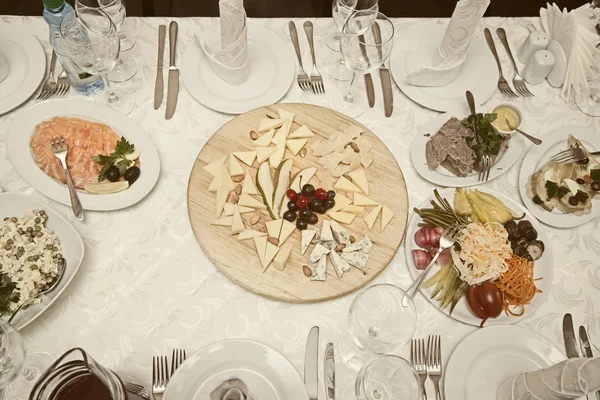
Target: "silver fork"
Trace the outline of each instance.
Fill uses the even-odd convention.
[[[514,71],[513,85],[516,91],[521,95],[525,97],[534,97],[527,87],[524,80],[520,74],[516,63],[514,58],[507,38],[506,31],[501,27],[496,30],[496,33],[500,39],[506,50],[513,65]]]
[[[299,71],[297,77],[297,82],[300,88],[304,91],[311,91],[311,83],[309,77],[306,73],[303,67],[297,31],[294,21],[290,21],[289,26],[289,30],[292,41],[295,49],[299,64]]]
[[[436,393],[436,400],[440,400],[441,398],[439,384],[440,379],[442,374],[441,355],[441,339],[439,335],[429,335],[427,343],[427,372],[430,379],[433,382]]]
[[[54,77],[54,72],[56,64],[57,57],[55,51],[53,51],[52,54],[49,72],[49,74],[45,81],[39,94],[36,100],[45,100],[51,97],[56,90],[56,80]]]
[[[310,80],[313,91],[316,94],[324,94],[325,90],[324,88],[322,76],[317,69],[315,53],[314,47],[313,32],[313,24],[309,21],[305,21],[303,25],[306,34],[308,39],[313,64],[313,68],[312,72],[310,76]]]
[[[562,165],[581,161],[588,157],[588,153],[583,149],[579,147],[574,147],[567,150],[558,153],[551,157],[546,164],[553,163],[558,165]]]
[[[124,384],[126,391],[135,395],[145,400],[150,400],[150,396],[149,393],[146,388],[141,385],[129,382],[125,382]]]
[[[479,163],[479,170],[478,181],[481,182],[487,182],[489,179],[490,172],[493,165],[494,165],[495,159],[489,155],[483,155]]]
[[[59,159],[61,163],[65,173],[73,212],[75,217],[80,221],[82,221],[84,216],[83,209],[74,186],[69,172],[67,168],[66,158],[68,153],[67,145],[63,137],[59,137],[53,139],[50,144],[55,157]]]
[[[57,87],[56,91],[55,96],[64,96],[69,92],[70,88],[70,86],[67,77],[66,71],[63,68],[63,70],[59,75],[57,81]]]
[[[486,40],[491,51],[496,61],[499,72],[499,77],[497,86],[501,93],[508,97],[517,97],[519,96],[513,92],[505,78],[504,78],[501,64],[495,45],[493,38],[489,29],[485,28],[484,32]]]
[[[173,352],[172,356],[171,371],[171,377],[179,367],[186,359],[186,351],[183,349],[174,349]]]
[[[152,394],[155,400],[162,400],[163,394],[165,392],[167,384],[170,378],[168,366],[168,361],[166,356],[153,357],[152,382]]]
[[[422,395],[423,400],[427,400],[427,396],[425,386],[425,382],[427,378],[426,352],[424,339],[411,339],[411,363],[415,371],[419,377]]]

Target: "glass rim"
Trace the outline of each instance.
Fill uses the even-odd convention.
[[[395,32],[395,27],[392,21],[384,14],[379,11],[375,11],[370,9],[365,9],[363,10],[355,10],[347,19],[343,26],[341,31],[341,35],[343,35],[345,29],[354,16],[361,13],[376,13],[377,15],[375,22],[378,20],[388,21],[392,29],[392,34],[385,40],[382,39],[381,43],[377,44],[366,43],[365,41],[360,39],[360,35],[352,35],[356,36],[357,40],[361,45],[374,48],[381,47],[393,40]],[[379,18],[383,16],[385,18]]]
[[[63,24],[67,17],[74,13],[78,21],[80,19],[79,14],[79,10],[75,9],[64,16],[59,26],[59,31],[62,39],[68,41],[70,45],[77,47],[88,47],[95,44],[99,43],[106,39],[105,38],[104,34],[101,40],[94,41],[89,43],[83,44],[76,43],[70,40],[64,33],[63,28]],[[82,8],[96,11],[108,19],[112,32],[113,28],[116,33],[117,31],[116,26],[110,17],[106,12],[99,8],[89,7],[85,6]],[[79,22],[80,24],[84,26],[88,29],[85,23]]]
[[[372,6],[371,7],[357,10],[356,8],[352,8],[346,5],[339,2],[339,0],[335,0],[335,1],[337,5],[342,7],[353,12],[358,11],[368,11],[373,10],[377,7],[378,9],[378,2],[374,2],[376,3]],[[113,0],[116,1],[120,1],[118,0]]]
[[[375,363],[380,360],[385,358],[390,359],[394,359],[398,361],[405,366],[411,371],[416,384],[417,391],[417,395],[415,398],[415,400],[419,398],[422,395],[418,377],[414,368],[410,362],[404,358],[400,356],[392,354],[384,354],[370,361],[365,365],[361,369],[358,374],[357,379],[357,383],[361,383],[355,386],[358,388],[359,386],[363,393],[366,393],[366,390],[364,376],[367,370]],[[357,397],[361,394],[356,393]]]
[[[86,5],[80,2],[80,0],[75,0],[75,3],[76,7],[74,8],[77,8],[77,4],[81,5],[79,6],[81,7],[93,9],[97,9],[104,10],[102,9],[113,7],[115,4],[116,3],[120,2],[122,0],[112,0],[109,4],[105,5],[98,5],[97,7],[93,6]]]

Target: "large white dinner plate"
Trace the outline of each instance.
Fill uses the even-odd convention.
[[[160,162],[157,151],[152,141],[141,126],[134,121],[118,111],[94,102],[78,99],[44,101],[22,111],[10,126],[7,137],[7,152],[14,167],[25,180],[34,188],[49,198],[67,205],[71,205],[67,186],[46,175],[37,165],[34,160],[29,145],[30,139],[37,125],[42,122],[57,116],[65,116],[76,117],[106,124],[118,134],[124,137],[135,146],[140,153],[140,164],[141,174],[137,181],[129,188],[121,192],[109,194],[92,194],[82,190],[77,191],[84,210],[109,211],[128,207],[143,199],[153,188],[158,178],[160,170]]]
[[[446,187],[466,187],[480,184],[478,177],[478,171],[474,171],[465,177],[456,176],[441,165],[434,170],[430,170],[427,165],[425,153],[426,145],[432,136],[436,134],[443,125],[453,116],[461,120],[467,117],[467,113],[461,114],[461,112],[449,112],[434,118],[424,125],[414,140],[411,151],[411,159],[416,171],[425,179],[435,184]],[[491,168],[489,176],[489,181],[493,180],[509,170],[519,158],[525,145],[522,136],[514,133],[509,142],[509,147],[501,154],[495,165]]]
[[[184,84],[193,97],[202,104],[216,111],[231,114],[240,114],[259,107],[276,103],[286,94],[293,82],[296,69],[293,56],[285,41],[268,29],[254,24],[248,24],[249,75],[246,81],[238,86],[231,85],[222,80],[214,71],[197,43],[192,43],[186,50],[181,61],[181,72]],[[208,42],[214,42],[220,33],[219,27],[214,27],[201,33]]]
[[[44,210],[48,216],[46,227],[55,232],[59,239],[61,244],[62,254],[66,261],[66,268],[63,277],[55,289],[42,297],[41,303],[33,305],[20,311],[15,317],[12,324],[16,329],[22,329],[36,318],[52,304],[56,300],[69,284],[78,270],[83,258],[84,252],[84,245],[82,239],[74,228],[61,216],[50,208],[25,195],[14,193],[0,193],[0,219],[7,217],[23,217],[25,212],[33,209]]]
[[[295,367],[281,354],[268,346],[256,342],[245,340],[228,340],[212,344],[200,350],[187,359],[176,371],[170,380],[164,395],[164,400],[208,400],[211,392],[224,381],[234,378],[242,380],[247,386],[254,399],[283,400],[309,400],[306,391],[303,381]]]
[[[556,129],[542,136],[543,142],[541,145],[532,147],[525,157],[521,166],[519,177],[519,188],[522,199],[527,208],[541,221],[548,225],[559,228],[571,228],[579,226],[600,216],[600,202],[597,196],[593,201],[591,213],[586,215],[578,216],[574,214],[565,214],[557,209],[549,212],[534,203],[528,196],[526,187],[529,179],[534,173],[554,155],[568,148],[567,144],[568,136],[572,135],[579,140],[590,151],[595,151],[600,149],[600,137],[597,131],[585,127],[573,126],[569,126]]]
[[[0,115],[9,111],[24,103],[36,90],[39,86],[44,76],[46,65],[46,59],[44,51],[39,41],[29,32],[23,28],[12,24],[4,23],[0,25],[0,53],[6,60],[10,68],[9,74],[0,84]]]
[[[486,188],[480,190],[496,197],[514,211],[520,214],[526,213],[526,219],[530,221],[538,233],[538,239],[545,243],[546,249],[541,258],[535,261],[535,279],[542,278],[536,281],[536,286],[543,292],[536,294],[530,304],[525,306],[525,313],[522,317],[508,316],[503,312],[495,319],[490,318],[485,322],[485,326],[513,324],[532,315],[541,305],[552,288],[554,263],[550,240],[544,231],[544,226],[518,202],[499,192]],[[416,269],[411,251],[419,248],[414,240],[414,235],[419,228],[418,224],[423,221],[418,214],[414,213],[408,226],[405,242],[406,254],[408,269],[415,280],[422,271]],[[482,320],[475,316],[469,308],[464,296],[457,304],[452,313],[451,318],[470,325],[479,326]],[[453,206],[455,188],[448,188],[439,191],[440,196],[447,199]],[[434,286],[420,291],[430,301],[433,306],[439,309],[439,305],[437,299],[430,299]],[[431,201],[436,198],[433,193],[431,197],[424,201],[418,208],[431,208]],[[439,269],[437,265],[429,272],[429,277],[433,276]],[[448,315],[449,307],[440,312]]]
[[[457,103],[464,103],[466,90],[470,90],[473,94],[477,104],[483,104],[492,96],[496,88],[498,77],[498,69],[494,59],[485,42],[475,34],[465,61],[457,78],[448,85],[440,87],[420,87],[409,84],[406,79],[407,74],[424,65],[431,64],[447,27],[447,22],[427,22],[410,28],[396,39],[390,58],[390,68],[395,81],[400,88],[409,98],[425,107],[435,110],[444,112],[454,109]]]
[[[497,390],[503,382],[517,374],[551,366],[566,359],[561,351],[541,335],[525,328],[514,326],[496,326],[485,329],[477,330],[460,342],[454,350],[445,369],[444,386],[446,400],[495,400]]]

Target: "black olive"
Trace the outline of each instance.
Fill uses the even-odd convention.
[[[318,216],[316,214],[312,213],[308,219],[308,223],[311,224],[316,224],[318,221]]]
[[[576,181],[578,184],[583,185],[585,182],[585,180],[581,178],[577,178]]]
[[[586,165],[589,164],[589,160],[590,161],[588,157],[586,157],[586,158],[578,162],[582,165]]]
[[[297,205],[295,200],[290,200],[287,204],[288,210],[292,211],[296,211],[300,208]]]
[[[296,219],[297,215],[296,214],[294,211],[288,210],[283,215],[283,219],[288,220],[286,221],[292,222]]]
[[[314,194],[315,188],[312,184],[305,184],[302,189],[302,194],[305,196],[310,197]]]
[[[300,230],[304,230],[308,227],[308,223],[307,221],[302,219],[298,219],[296,222],[296,227]]]
[[[530,240],[536,240],[538,235],[538,233],[533,227],[522,232],[522,235],[525,239]]]
[[[568,203],[573,206],[577,206],[579,202],[577,198],[574,196],[570,196],[568,200]]]
[[[326,209],[330,209],[334,207],[335,205],[335,200],[332,198],[328,198],[324,203]]]
[[[595,181],[591,183],[591,189],[594,191],[600,191],[600,181]]]
[[[299,218],[302,219],[306,220],[310,217],[311,213],[307,208],[302,208],[304,209],[300,209],[298,213],[299,214]]]
[[[510,220],[504,224],[504,226],[507,231],[509,239],[512,242],[516,242],[521,236],[517,223],[513,220]]]
[[[120,178],[120,174],[119,170],[116,166],[112,165],[107,171],[105,175],[107,180],[109,180],[111,182],[115,182],[119,180]]]
[[[336,192],[332,190],[329,190],[327,193],[327,198],[330,199],[334,199],[336,195]]]
[[[132,168],[127,169],[125,173],[124,174],[124,179],[128,181],[131,186],[139,177],[141,172],[139,168],[135,166],[131,167]]]
[[[543,202],[540,197],[536,195],[537,196],[534,196],[532,200],[533,200],[534,204],[539,205],[543,204]]]

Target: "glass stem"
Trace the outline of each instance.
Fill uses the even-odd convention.
[[[108,92],[108,102],[112,104],[119,101],[119,98],[111,87],[108,78],[109,77],[105,74],[106,75],[102,75],[106,88]]]
[[[28,368],[24,370],[23,370],[22,374],[23,378],[27,381],[31,381],[35,379],[37,376],[36,370],[32,368]]]
[[[353,89],[353,85],[357,77],[356,73],[354,73],[352,78],[349,84],[347,92],[345,96],[344,95],[344,100],[351,103],[354,102]]]

